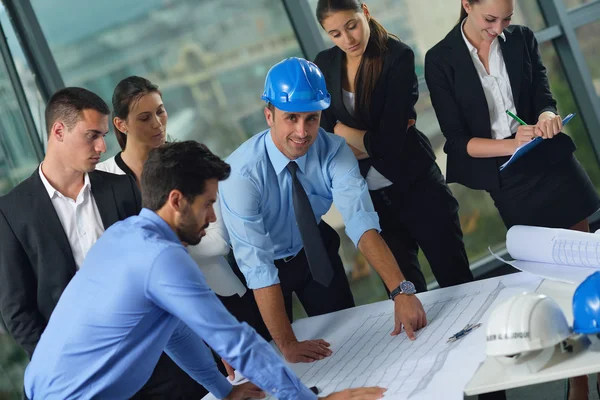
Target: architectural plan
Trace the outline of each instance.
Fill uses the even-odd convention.
[[[403,332],[397,336],[390,336],[393,326],[393,305],[391,301],[377,303],[326,315],[296,321],[293,326],[300,341],[310,338],[323,338],[332,344],[333,355],[323,360],[307,364],[288,364],[307,386],[317,386],[321,397],[343,389],[367,386],[380,386],[388,389],[384,398],[391,399],[428,399],[440,397],[462,399],[464,387],[485,357],[485,325],[457,341],[448,343],[448,339],[467,325],[483,322],[494,303],[519,292],[535,291],[541,279],[525,274],[515,274],[424,293],[419,295],[427,314],[429,325],[418,332],[416,341],[410,341]]]

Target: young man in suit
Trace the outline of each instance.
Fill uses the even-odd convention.
[[[94,170],[106,148],[104,137],[107,133],[110,110],[100,97],[85,89],[72,87],[60,90],[52,96],[45,111],[48,145],[44,160],[31,176],[0,199],[0,312],[8,331],[18,344],[31,356],[63,291],[80,267],[89,249],[107,228],[118,221],[139,213],[141,206],[141,196],[133,179],[127,175],[121,176]],[[171,377],[178,373],[176,365],[166,355],[145,389],[148,395],[167,398],[179,388]]]

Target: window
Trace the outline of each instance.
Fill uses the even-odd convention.
[[[37,132],[28,132],[20,106],[6,67],[6,62],[13,62],[9,60],[2,60],[0,64],[0,195],[5,194],[34,171],[39,163],[33,143],[29,138],[36,138]],[[22,394],[22,377],[29,358],[4,330],[3,323],[0,317],[0,398],[19,398]],[[6,36],[11,37],[12,27],[8,21],[4,8],[0,2],[0,22]],[[21,72],[25,69],[15,61],[16,66]],[[29,98],[30,91],[26,96]]]
[[[576,31],[577,37],[591,74],[596,93],[600,94],[600,44],[597,37],[600,35],[600,20],[580,27]]]
[[[159,85],[169,116],[168,135],[177,140],[194,139],[205,143],[219,156],[227,156],[249,136],[267,128],[262,113],[264,102],[260,100],[267,71],[272,65],[286,57],[302,55],[281,1],[277,0],[259,0],[243,2],[234,0],[180,1],[151,0],[124,4],[116,0],[110,0],[89,4],[74,0],[33,0],[32,4],[66,84],[85,87],[97,93],[109,104],[116,84],[129,75],[140,75]],[[113,135],[109,135],[107,157],[114,155],[119,149]],[[57,7],[68,11],[69,24],[64,23],[65,15],[54,11]]]
[[[573,8],[592,2],[597,0],[564,0],[565,5],[567,9]]]
[[[553,95],[556,100],[559,114],[564,115],[571,113],[579,113],[577,106],[570,89],[559,59],[552,42],[545,42],[540,47],[540,51],[542,55],[543,61],[548,71],[548,77]],[[575,117],[565,128],[565,133],[569,134],[577,145],[577,149],[575,155],[584,168],[597,189],[600,189],[600,167],[589,138],[589,134],[581,118]]]
[[[30,111],[35,123],[38,134],[41,142],[45,144],[47,141],[44,116],[45,104],[38,89],[35,77],[26,59],[15,32],[7,14],[0,2],[0,22],[8,43],[14,63],[21,81],[29,106]]]

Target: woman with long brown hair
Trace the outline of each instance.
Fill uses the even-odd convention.
[[[419,247],[423,251],[440,286],[445,287],[473,280],[462,238],[462,232],[458,216],[458,204],[449,189],[435,161],[435,156],[428,139],[416,126],[416,114],[414,106],[418,99],[418,84],[414,69],[414,54],[411,48],[389,33],[372,17],[366,4],[358,0],[318,0],[316,18],[336,46],[319,53],[315,61],[324,74],[331,97],[331,106],[322,113],[321,125],[325,130],[344,137],[359,161],[361,172],[366,179],[375,208],[380,218],[381,234],[392,251],[406,279],[413,282],[418,291],[426,290],[426,283],[417,258]]]

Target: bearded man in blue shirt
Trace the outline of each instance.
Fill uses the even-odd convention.
[[[149,378],[162,352],[166,352],[180,367],[217,397],[231,400],[264,397],[264,393],[251,382],[234,387],[219,371],[205,342],[229,363],[262,389],[282,400],[313,400],[317,398],[283,363],[272,348],[247,324],[238,322],[225,308],[208,286],[202,273],[182,243],[194,245],[199,243],[209,223],[216,220],[212,204],[216,201],[218,181],[226,179],[231,168],[202,145],[192,141],[167,144],[152,151],[144,166],[141,183],[143,208],[139,216],[133,216],[110,227],[91,248],[81,268],[65,289],[36,348],[25,373],[25,392],[28,399],[127,399],[134,395]],[[382,397],[382,388],[363,388],[343,391],[326,397],[330,400],[348,398],[353,395],[369,400]]]

